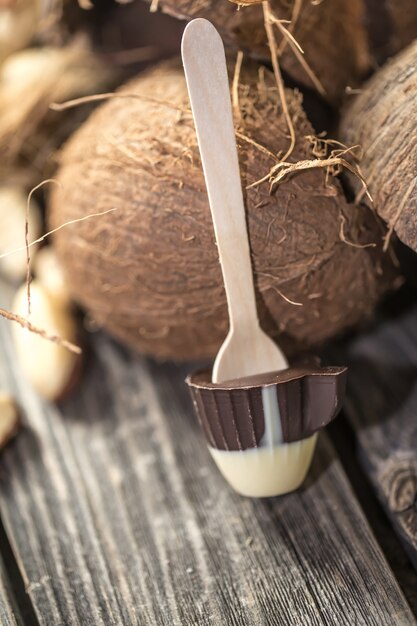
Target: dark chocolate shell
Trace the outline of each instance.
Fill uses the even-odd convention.
[[[342,406],[346,385],[347,367],[299,367],[217,383],[211,383],[211,370],[199,371],[189,376],[186,381],[190,389],[196,412],[210,446],[223,450],[244,450],[261,446],[288,443],[305,439],[324,427],[336,417]]]

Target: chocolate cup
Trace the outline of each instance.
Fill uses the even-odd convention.
[[[241,451],[268,446],[292,443],[306,439],[323,428],[335,418],[341,409],[345,392],[347,373],[347,367],[312,367],[304,366],[217,383],[211,383],[211,370],[201,370],[187,377],[186,382],[189,386],[195,409],[210,447],[218,450],[231,451]]]

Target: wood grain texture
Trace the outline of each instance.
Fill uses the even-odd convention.
[[[16,612],[12,598],[12,594],[10,588],[5,566],[2,559],[0,562],[0,622],[1,626],[16,626],[22,622],[16,620]]]
[[[417,568],[417,420],[417,309],[415,308],[394,321],[388,322],[355,341],[343,357],[350,365],[347,401],[345,405],[346,412],[357,434],[361,461],[375,488],[384,507],[390,516],[414,563]]]
[[[298,492],[285,497],[260,501],[245,499],[233,494],[212,465],[183,384],[184,370],[171,366],[160,366],[132,356],[101,335],[94,336],[93,351],[79,393],[59,409],[41,402],[23,381],[13,356],[8,325],[0,324],[0,385],[17,394],[25,412],[25,428],[0,458],[1,483],[0,502],[5,525],[40,625],[110,626],[136,624],[158,626],[258,625],[295,626],[350,624],[372,626],[416,624],[413,617],[371,533],[326,436],[321,437],[313,466],[305,486]]]

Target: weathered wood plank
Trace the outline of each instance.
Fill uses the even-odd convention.
[[[25,411],[26,428],[0,458],[1,484],[0,499],[5,525],[40,624],[103,625],[140,624],[161,625],[327,625],[350,624],[373,626],[416,624],[412,614],[358,506],[328,439],[322,436],[307,484],[296,494],[258,502],[234,495],[212,465],[182,382],[185,371],[172,366],[159,366],[132,356],[101,335],[94,337],[94,350],[80,391],[60,409],[42,403],[23,381],[14,359],[7,325],[0,324],[0,385],[16,393]]]
[[[356,432],[359,446],[360,459],[411,558],[417,568],[417,308],[414,308],[395,320],[386,322],[364,336],[360,337],[344,350],[341,359],[349,361],[350,368],[347,399],[345,410]]]
[[[343,413],[339,419],[333,422],[327,430],[332,442],[335,447],[337,455],[345,470],[360,505],[364,511],[369,524],[413,612],[417,616],[417,572],[413,567],[405,551],[397,534],[393,528],[391,520],[386,514],[375,492],[372,484],[359,461],[357,455],[357,441],[354,431],[351,427],[346,417]]]
[[[4,563],[0,559],[0,622],[1,626],[17,626],[17,623],[21,624],[21,621],[16,619],[18,617],[16,609],[12,600],[12,594],[10,590],[9,580],[8,580]]]

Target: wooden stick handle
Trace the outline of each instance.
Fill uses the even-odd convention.
[[[231,330],[250,324],[258,324],[258,320],[245,212],[242,192],[224,48],[219,34],[211,23],[203,19],[196,19],[188,24],[184,32],[182,43],[182,55],[204,172],[227,298]]]

